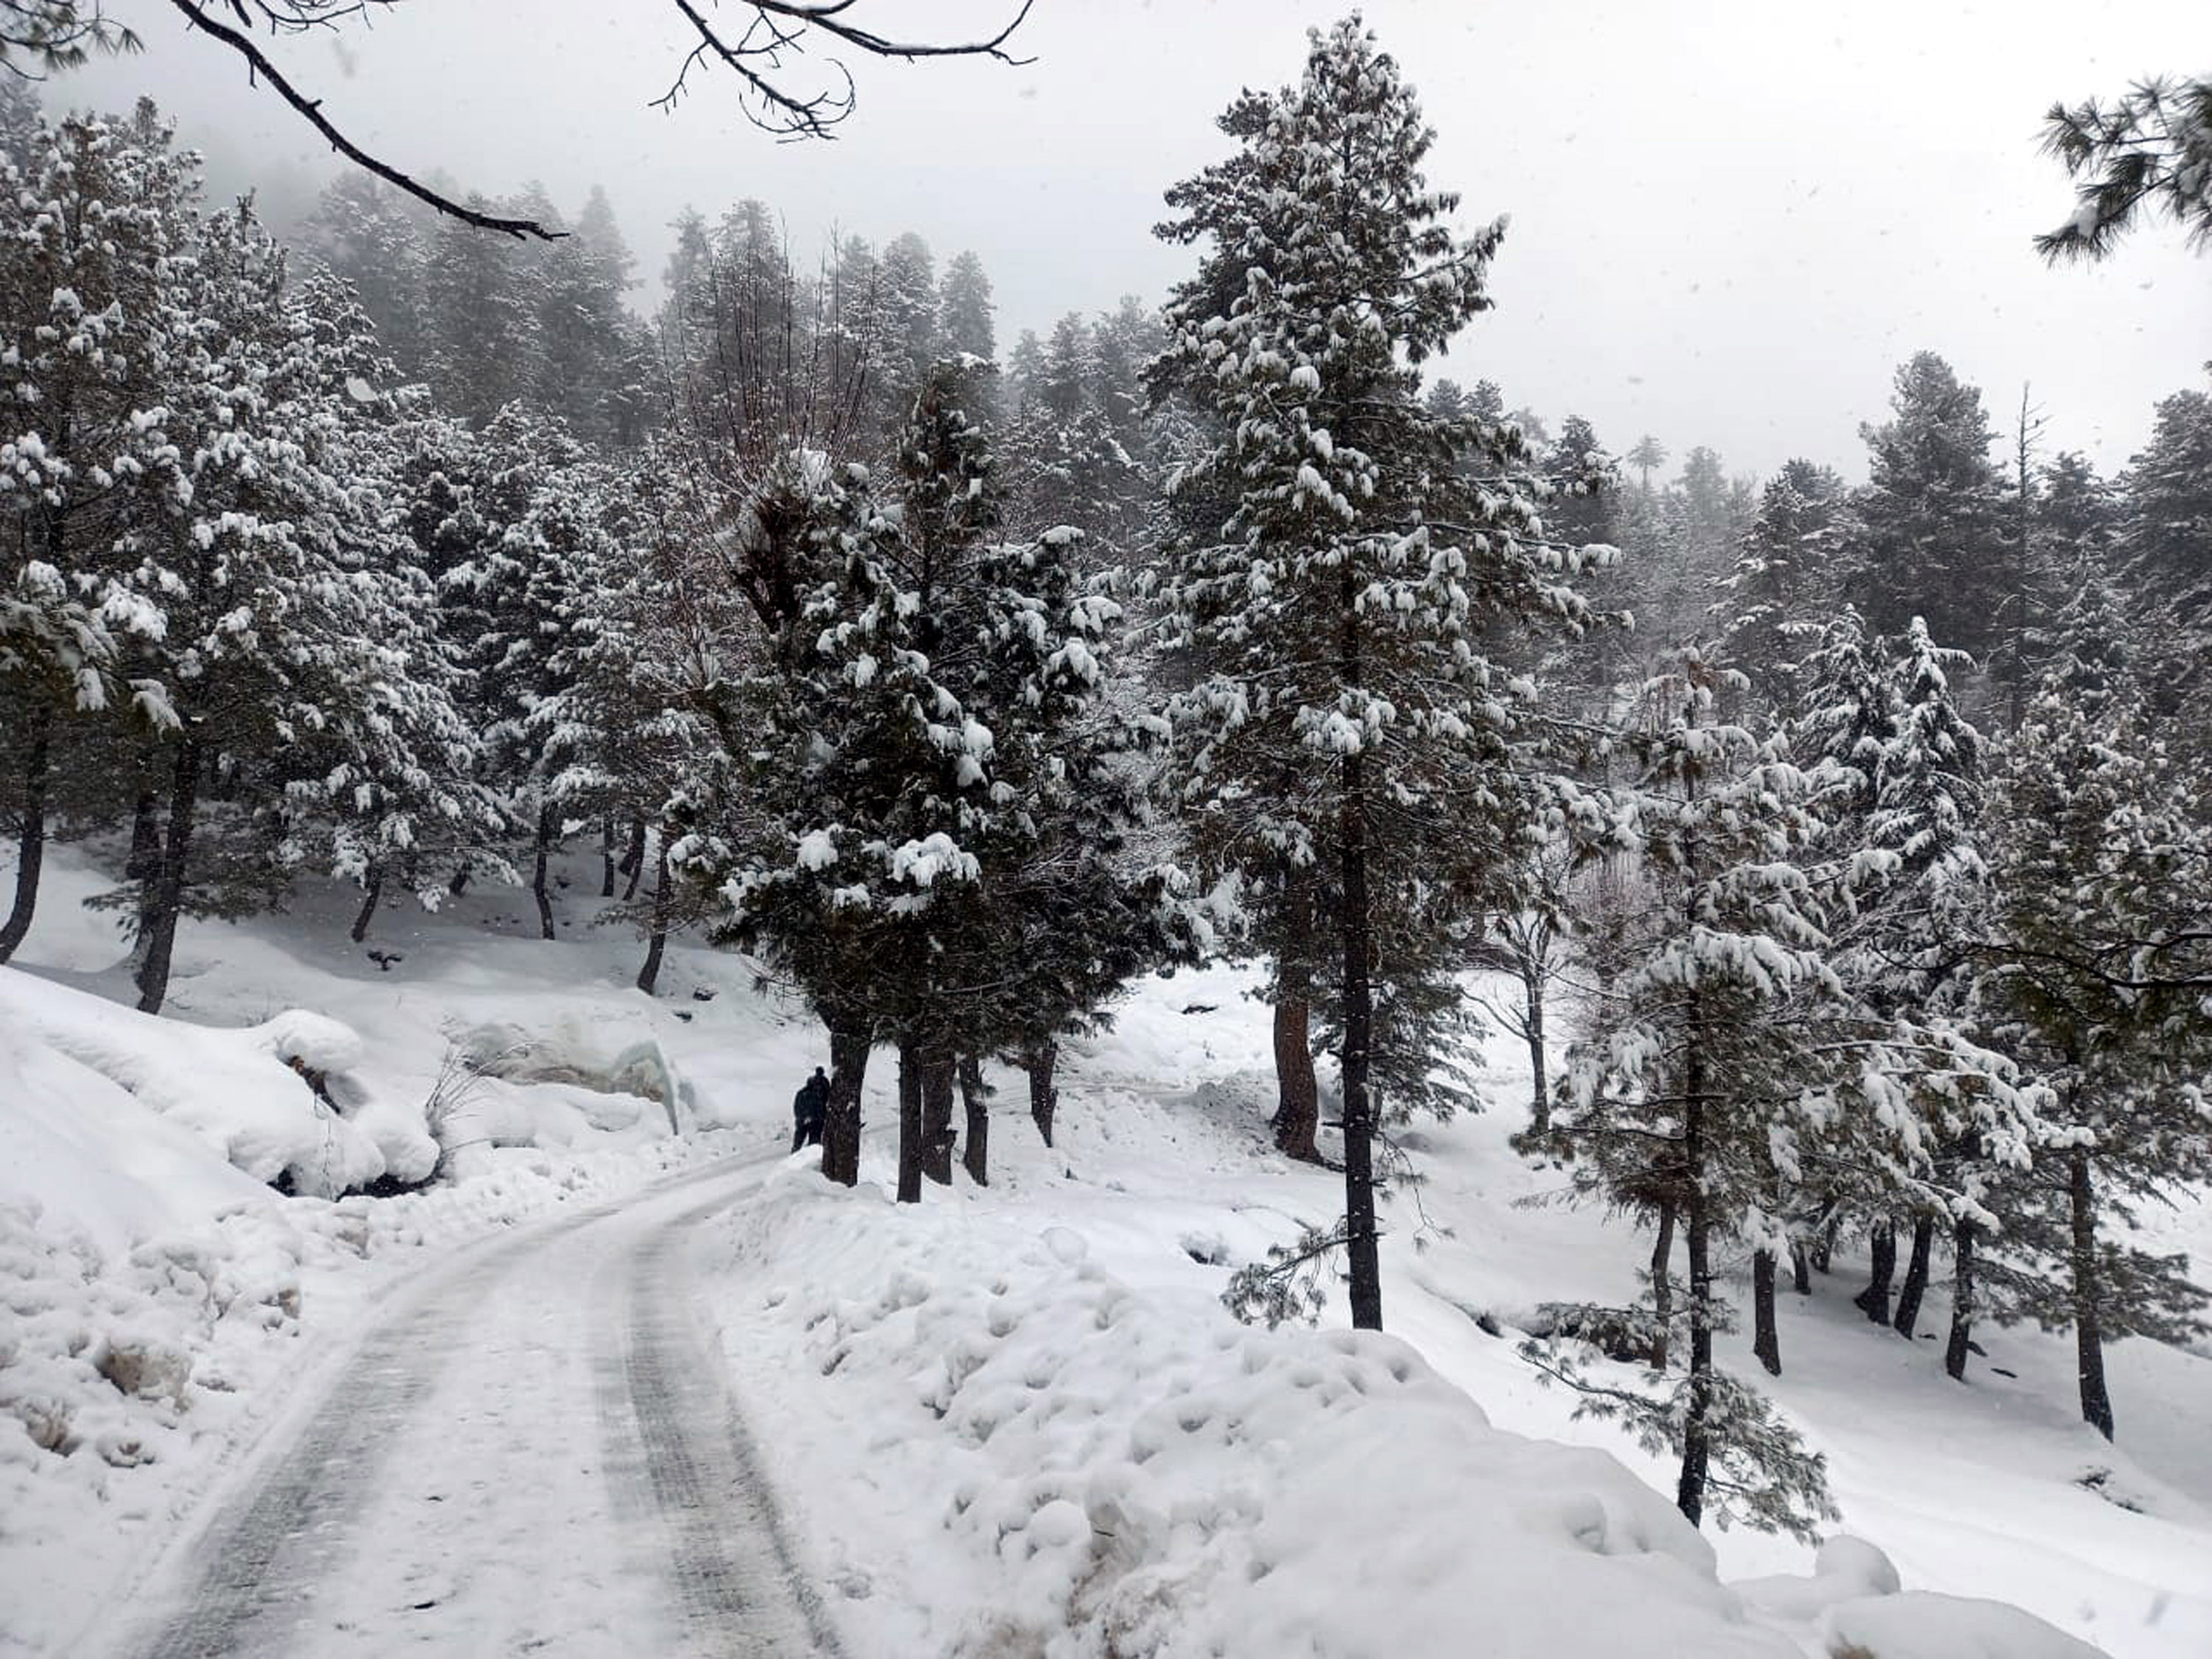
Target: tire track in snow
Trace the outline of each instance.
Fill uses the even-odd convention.
[[[143,1625],[116,1650],[136,1659],[204,1659],[397,1650],[475,1656],[490,1630],[434,1625],[453,1609],[393,1599],[401,1566],[450,1553],[458,1569],[527,1575],[533,1562],[465,1558],[465,1551],[501,1548],[482,1532],[441,1534],[424,1511],[394,1510],[427,1465],[444,1486],[502,1489],[514,1471],[501,1460],[526,1443],[541,1458],[545,1414],[599,1423],[596,1498],[574,1514],[544,1518],[600,1540],[593,1550],[633,1583],[627,1599],[665,1602],[644,1584],[672,1581],[684,1627],[670,1656],[837,1654],[836,1638],[797,1566],[796,1556],[720,1377],[720,1356],[697,1336],[681,1253],[692,1224],[737,1201],[776,1154],[687,1171],[628,1200],[596,1206],[477,1249],[443,1267],[327,1373],[326,1392],[256,1451],[252,1478],[158,1576],[173,1599],[159,1625]],[[554,1301],[574,1340],[568,1398],[490,1399],[477,1389],[487,1370],[505,1373],[517,1352],[514,1331],[486,1332],[534,1293],[539,1306]],[[533,1413],[534,1443],[499,1413]],[[472,1417],[472,1433],[454,1438],[457,1407]],[[675,1208],[710,1182],[715,1196]]]
[[[687,1624],[709,1653],[754,1659],[842,1653],[833,1627],[777,1508],[752,1436],[725,1386],[719,1348],[697,1328],[686,1257],[691,1226],[728,1206],[721,1197],[690,1211],[644,1242],[632,1261],[623,1366],[629,1424],[602,1422],[610,1468],[624,1468],[644,1487],[670,1533],[669,1570]],[[625,1428],[634,1428],[635,1441],[623,1444]]]

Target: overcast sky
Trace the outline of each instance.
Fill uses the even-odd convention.
[[[1800,453],[1863,474],[1859,422],[1882,418],[1894,367],[1921,348],[1948,357],[2007,427],[2029,381],[2053,447],[2081,448],[2110,471],[2142,445],[2156,398],[2203,381],[2212,348],[2212,258],[2188,254],[2171,225],[2142,229],[2099,270],[2046,270],[2028,243],[2070,210],[2063,174],[2036,151],[2039,114],[2056,99],[2112,94],[2144,74],[2212,71],[2203,0],[2115,0],[2112,4],[1578,0],[1368,0],[1364,15],[1418,88],[1437,133],[1431,183],[1462,192],[1464,223],[1509,213],[1513,223],[1493,272],[1498,309],[1471,329],[1439,371],[1467,382],[1486,376],[1549,417],[1583,413],[1617,452],[1649,430],[1675,451],[1711,444],[1733,471],[1764,474]],[[537,178],[571,208],[603,184],[648,277],[658,278],[676,212],[757,196],[781,211],[802,255],[837,227],[880,243],[911,228],[945,258],[973,247],[996,284],[1001,344],[1070,309],[1097,312],[1132,291],[1154,303],[1194,258],[1150,239],[1164,188],[1225,152],[1212,119],[1243,85],[1281,85],[1302,65],[1305,30],[1345,8],[1294,0],[1041,0],[1017,40],[1031,64],[853,63],[860,107],[834,144],[779,144],[744,123],[730,79],[702,70],[674,114],[647,107],[674,76],[684,37],[672,0],[406,0],[374,28],[277,43],[270,51],[348,131],[397,165],[495,194]],[[162,0],[109,0],[146,35],[147,55],[78,72],[49,101],[118,106],[150,91],[229,181],[258,177],[279,198],[331,163],[316,139],[214,43],[187,38]],[[1011,15],[1006,0],[860,0],[878,27],[951,37]]]

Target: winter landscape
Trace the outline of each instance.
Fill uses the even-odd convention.
[[[557,0],[516,40],[512,7],[346,0],[0,0],[0,1656],[793,1655],[1380,1659],[1425,1655],[2199,1659],[2212,1650],[2212,95],[2182,9],[2144,3],[2092,52],[2055,11],[2001,46],[1938,15],[1891,89],[1942,84],[1950,114],[1824,151],[1856,90],[1805,82],[1762,157],[1809,179],[1759,211],[1625,201],[1618,223],[1563,231],[1547,166],[1632,161],[1650,19],[1469,21],[1417,0],[1307,18],[1275,5],[651,3],[634,27]],[[1885,155],[1979,195],[1972,216],[1893,195],[1875,233],[1907,282],[1818,287],[1803,238],[1881,191]],[[1867,46],[1763,30],[1748,9],[1694,42],[1716,120],[1758,118],[1762,64]],[[1590,103],[1530,159],[1522,59],[1586,49]],[[447,75],[501,85],[550,158],[539,185]],[[1513,289],[1522,242],[1590,234],[1607,269]],[[1622,281],[1647,289],[1648,365],[1601,372]],[[641,63],[656,125],[593,124]],[[1724,167],[1668,121],[1643,131],[1680,167]],[[1085,125],[1121,73],[1154,97]]]

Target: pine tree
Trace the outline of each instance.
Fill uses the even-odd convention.
[[[1169,196],[1186,217],[1162,229],[1168,240],[1216,245],[1167,307],[1172,342],[1159,375],[1207,414],[1218,440],[1178,477],[1176,490],[1234,503],[1226,522],[1176,550],[1170,584],[1182,648],[1192,653],[1199,678],[1178,702],[1187,805],[1206,865],[1244,878],[1249,893],[1287,869],[1327,871],[1340,986],[1346,1217],[1304,1252],[1341,1247],[1348,1261],[1352,1322],[1372,1328],[1382,1319],[1373,1152],[1378,1012],[1391,992],[1413,988],[1452,942],[1421,890],[1466,868],[1463,888],[1490,895],[1511,884],[1509,860],[1468,868],[1468,848],[1510,846],[1533,815],[1523,771],[1537,724],[1525,684],[1508,684],[1484,647],[1492,632],[1582,612],[1557,578],[1574,560],[1540,544],[1537,503],[1513,489],[1465,486],[1451,464],[1470,448],[1505,464],[1521,458],[1512,435],[1492,423],[1441,422],[1421,407],[1415,368],[1489,305],[1484,280],[1502,225],[1462,242],[1440,222],[1456,204],[1421,176],[1432,136],[1392,61],[1355,17],[1312,36],[1304,81],[1271,98],[1247,94],[1219,121],[1241,149]]]
[[[1850,533],[1845,486],[1834,471],[1801,458],[1790,461],[1765,486],[1757,511],[1741,539],[1735,570],[1724,585],[1728,593],[1718,606],[1729,659],[1750,676],[1757,690],[1778,709],[1796,713],[1796,661],[1802,653],[1802,629],[1833,615],[1838,599],[1838,554]]]
[[[2203,945],[2212,845],[2196,799],[2153,734],[2130,673],[2117,612],[2095,575],[2087,574],[2063,621],[2055,659],[2020,730],[2005,746],[1992,786],[1995,836],[1985,946],[1975,994],[1990,1028],[2057,1097],[2025,1204],[1997,1244],[2016,1263],[2017,1304],[2007,1312],[2075,1330],[2081,1416],[2109,1440],[2116,1422],[2103,1360],[2106,1343],[2133,1334],[2179,1341],[2203,1334],[2206,1294],[2189,1281],[2185,1258],[2158,1256],[2124,1239],[2134,1206],[2212,1175],[2205,1092],[2212,1081],[2212,1025],[2202,998],[2212,962]]]
[[[878,501],[865,469],[835,470],[818,454],[791,457],[748,536],[785,526],[784,563],[801,599],[784,616],[744,726],[730,734],[752,767],[757,817],[729,836],[737,867],[725,876],[735,933],[766,952],[803,987],[830,1028],[836,1071],[825,1136],[824,1173],[848,1183],[857,1176],[857,1093],[869,1048],[881,1039],[901,1051],[900,1198],[918,1200],[923,1178],[951,1179],[952,1088],[961,1057],[1049,1042],[1102,971],[1069,956],[1068,908],[1102,902],[1095,860],[1112,866],[1103,805],[1114,793],[1094,744],[1070,744],[1103,684],[1104,641],[1119,608],[1075,583],[1071,534],[1008,541],[989,444],[971,414],[980,369],[965,361],[934,369],[901,438],[894,501]]]
[[[532,264],[514,243],[451,220],[441,221],[424,252],[419,303],[422,313],[422,365],[442,408],[472,424],[483,425],[507,404],[535,393],[544,384],[542,320]]]
[[[9,421],[0,484],[0,797],[13,820],[18,846],[14,899],[0,930],[0,962],[21,945],[33,919],[61,756],[103,714],[133,720],[161,712],[135,697],[122,709],[111,708],[123,643],[159,635],[163,612],[125,582],[128,564],[116,549],[122,525],[182,488],[182,470],[161,419],[171,357],[185,350],[163,274],[188,255],[198,176],[148,105],[130,123],[82,118],[22,135],[23,158],[0,162],[7,209],[0,222],[0,313],[9,356]]]
[[[987,362],[996,359],[996,339],[992,284],[979,257],[971,251],[963,251],[949,262],[939,295],[939,341],[944,352],[951,356],[968,355]]]
[[[1923,351],[1903,366],[1895,376],[1891,422],[1861,431],[1869,452],[1869,483],[1857,503],[1862,530],[1850,595],[1877,633],[1898,633],[1912,615],[1923,616],[1936,641],[1984,659],[1997,641],[2006,590],[2005,507],[2003,489],[1989,453],[1992,434],[1978,389],[1962,384],[1942,357]]]
[[[1559,1337],[1610,1329],[1663,1374],[1675,1320],[1687,1323],[1687,1370],[1658,1395],[1599,1381],[1558,1341],[1528,1350],[1547,1371],[1584,1392],[1584,1410],[1626,1419],[1648,1445],[1672,1445],[1682,1457],[1677,1504],[1695,1522],[1712,1503],[1764,1527],[1804,1534],[1829,1512],[1821,1467],[1753,1392],[1718,1370],[1713,1343],[1729,1319],[1716,1288],[1716,1249],[1731,1237],[1752,1246],[1756,1355],[1771,1373],[1783,1365],[1774,1313],[1777,1261],[1795,1243],[1802,1194],[1874,1191],[1947,1215],[1958,1195],[1944,1188],[1939,1152],[1952,1142],[2017,1163],[2034,1130],[2033,1097],[2016,1087],[2008,1064],[1941,1020],[1895,1013],[1860,995],[1839,969],[1837,929],[1903,861],[1898,854],[1834,847],[1820,809],[1852,792],[1829,765],[1805,772],[1790,763],[1783,741],[1726,720],[1722,700],[1744,688],[1691,653],[1684,669],[1647,691],[1652,731],[1635,744],[1643,771],[1633,788],[1641,899],[1621,928],[1618,968],[1568,1058],[1554,1130],[1578,1154],[1577,1189],[1615,1206],[1651,1212],[1658,1223],[1648,1310],[1562,1310],[1553,1326]],[[1687,1254],[1688,1283],[1678,1305],[1670,1262],[1678,1224]]]

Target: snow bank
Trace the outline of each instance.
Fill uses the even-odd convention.
[[[367,1126],[319,1099],[298,1066],[331,1074],[359,1115],[374,1105],[374,1091],[346,1073],[360,1058],[359,1037],[335,1021],[295,1010],[244,1030],[214,1030],[151,1017],[15,970],[0,969],[0,1020],[128,1091],[151,1110],[197,1133],[236,1168],[263,1183],[286,1176],[295,1191],[331,1196],[388,1175],[419,1180],[434,1167],[438,1150],[416,1118],[411,1127],[395,1111],[368,1110]]]
[[[937,1194],[921,1210],[890,1206],[872,1188],[842,1193],[796,1164],[751,1205],[720,1221],[732,1266],[754,1285],[788,1283],[733,1313],[725,1336],[741,1391],[769,1408],[775,1444],[809,1489],[850,1494],[808,1520],[830,1553],[825,1577],[851,1598],[910,1600],[918,1629],[896,1633],[915,1651],[1222,1659],[1484,1654],[1595,1659],[1639,1652],[1790,1659],[1854,1640],[1883,1659],[1943,1653],[2065,1659],[2090,1651],[2012,1607],[1898,1593],[1896,1572],[1872,1546],[1836,1540],[1814,1579],[1773,1579],[1749,1595],[1717,1582],[1711,1548],[1662,1496],[1606,1453],[1507,1434],[1401,1340],[1372,1333],[1246,1328],[1202,1294],[1132,1285],[1101,1265],[1080,1231],[1020,1220],[1018,1207]]]

